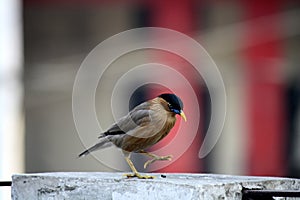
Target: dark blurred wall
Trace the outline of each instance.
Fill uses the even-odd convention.
[[[49,171],[62,171],[83,170],[102,170],[106,169],[92,158],[88,158],[84,161],[76,159],[77,155],[83,148],[76,131],[73,119],[72,110],[72,89],[76,73],[86,55],[99,43],[110,36],[133,26],[134,22],[131,21],[131,13],[134,13],[134,9],[125,5],[104,5],[98,4],[94,6],[90,5],[63,5],[61,1],[49,5],[34,1],[25,3],[24,8],[25,69],[24,71],[25,95],[26,133],[26,172]]]

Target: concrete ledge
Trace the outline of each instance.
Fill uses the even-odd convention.
[[[208,174],[163,174],[165,177],[160,176],[160,174],[153,174],[158,177],[152,180],[136,179],[137,178],[130,179],[124,178],[122,173],[65,173],[61,173],[20,174],[12,176],[12,199],[18,200],[29,199],[33,200],[37,199],[41,200],[46,199],[64,199],[81,200],[85,199],[90,200],[99,199],[112,200],[135,200],[140,199],[145,200],[152,199],[173,200],[178,199],[191,200],[202,199],[206,200],[215,199],[242,199],[242,188],[252,189],[253,188],[287,190],[300,190],[300,179],[295,179],[268,177],[258,177],[236,176]]]

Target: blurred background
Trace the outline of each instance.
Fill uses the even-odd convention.
[[[207,50],[218,66],[224,80],[227,94],[227,117],[221,137],[214,149],[208,156],[200,160],[197,155],[209,121],[210,105],[209,95],[201,77],[193,77],[193,70],[165,53],[155,52],[164,63],[169,63],[191,80],[200,102],[201,120],[197,137],[186,153],[178,160],[160,171],[169,172],[202,172],[244,175],[262,175],[300,177],[300,65],[300,2],[296,0],[269,0],[265,1],[253,0],[208,1],[202,0],[145,1],[67,0],[1,0],[0,5],[0,171],[0,180],[9,180],[12,173],[25,172],[68,171],[112,171],[107,167],[102,165],[92,156],[81,159],[75,158],[84,148],[77,134],[72,113],[72,89],[77,71],[82,61],[93,48],[105,39],[122,31],[139,27],[154,26],[170,28],[186,34],[197,40]],[[147,52],[138,52],[133,55],[128,55],[127,61],[117,60],[104,76],[114,82],[120,75],[136,65],[150,61]],[[102,117],[101,124],[107,128],[113,121],[108,107],[101,104],[101,100],[110,98],[109,89],[110,85],[107,81],[103,87],[100,82],[96,97],[97,102],[96,107],[99,115],[108,113],[106,118]],[[156,95],[162,88],[144,87],[137,90],[129,106]],[[160,145],[168,143],[174,135],[170,134]],[[92,132],[92,141],[96,140],[98,133]]]

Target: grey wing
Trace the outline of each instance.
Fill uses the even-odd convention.
[[[148,102],[144,102],[136,107],[125,116],[121,118],[115,123],[105,132],[101,135],[99,136],[101,137],[111,135],[121,135],[126,133],[134,129],[139,126],[140,127],[142,127],[150,123],[150,115],[153,111],[149,109],[149,104]]]

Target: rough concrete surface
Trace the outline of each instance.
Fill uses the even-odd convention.
[[[150,199],[173,200],[191,200],[202,199],[206,200],[221,199],[236,200],[242,198],[242,188],[248,188],[275,189],[282,190],[286,189],[293,190],[300,190],[300,179],[294,179],[270,177],[259,177],[237,176],[209,174],[162,174],[166,176],[162,178],[161,174],[153,174],[158,178],[152,179],[138,179],[134,178],[128,179],[124,177],[122,173],[92,173],[70,172],[66,173],[60,172],[57,173],[21,174],[14,175],[12,178],[12,199],[17,200],[33,200],[37,199],[42,200],[56,200],[61,199],[84,200],[104,199],[105,200],[146,200]]]

